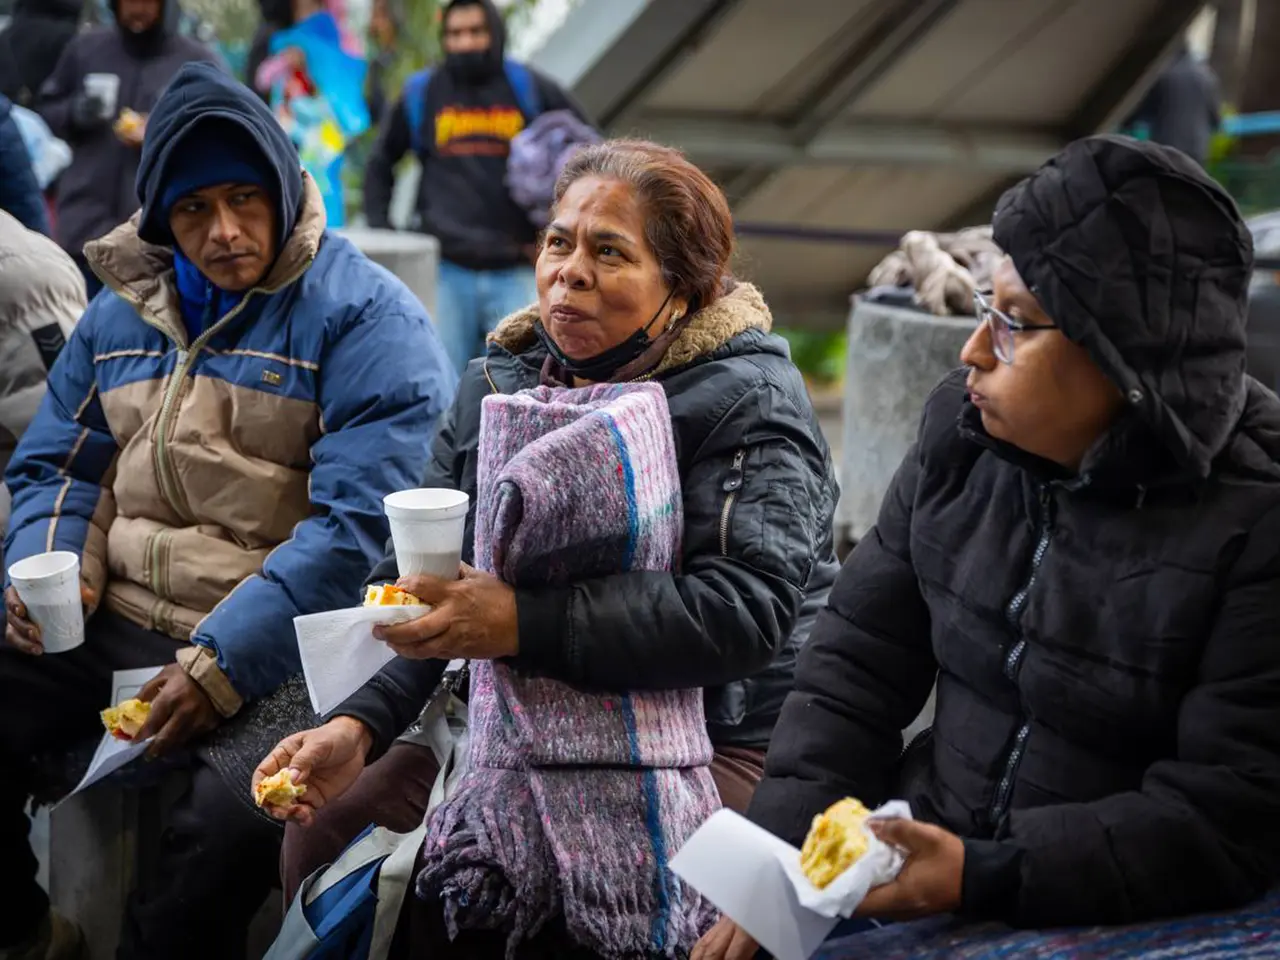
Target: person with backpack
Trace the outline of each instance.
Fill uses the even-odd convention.
[[[555,83],[528,66],[505,58],[505,30],[501,15],[490,0],[452,0],[444,8],[442,23],[445,58],[441,68],[422,70],[407,79],[399,99],[385,115],[365,173],[365,212],[370,227],[387,228],[396,164],[411,150],[422,164],[416,228],[438,238],[441,245],[437,321],[449,355],[459,372],[482,351],[483,338],[506,316],[536,300],[533,263],[536,229],[525,211],[511,198],[505,181],[511,140],[544,112],[567,109],[585,120],[583,110]]]

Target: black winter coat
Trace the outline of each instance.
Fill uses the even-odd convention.
[[[1243,302],[1250,255],[1247,234],[1224,223],[1231,202],[1196,185],[1187,159],[1178,157],[1172,176],[1146,177],[1149,151],[1081,150],[1088,163],[1033,182],[996,212],[996,238],[1064,334],[1082,345],[1129,399],[1129,410],[1072,474],[990,438],[966,395],[961,372],[944,380],[926,404],[919,434],[886,496],[877,525],[850,556],[804,651],[749,813],[759,824],[797,843],[815,813],[847,794],[873,805],[904,795],[916,815],[965,837],[964,910],[1029,925],[1115,923],[1240,905],[1280,879],[1280,400],[1243,375]],[[922,706],[937,677],[937,711],[932,731],[903,753],[900,733]]]
[[[670,348],[654,378],[667,392],[684,495],[685,530],[681,573],[632,573],[596,579],[561,588],[517,591],[520,648],[515,665],[571,683],[605,690],[705,687],[709,731],[715,744],[765,748],[793,675],[796,656],[837,572],[831,529],[837,491],[830,456],[802,381],[781,339],[768,333],[769,313],[755,288],[742,285],[696,315]],[[533,311],[504,321],[484,358],[471,363],[437,437],[423,486],[459,488],[473,497],[466,528],[464,559],[471,562],[481,399],[493,392],[510,393],[537,385],[546,352],[533,338]],[[335,713],[358,717],[370,726],[379,753],[416,718],[444,672],[444,662],[395,660]],[[384,559],[369,580],[382,583],[398,576],[391,543]]]

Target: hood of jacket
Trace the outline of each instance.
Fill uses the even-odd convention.
[[[136,179],[137,195],[142,206],[139,233],[148,243],[165,245],[173,243],[165,212],[160,202],[168,167],[178,145],[187,137],[199,133],[202,124],[214,120],[230,122],[243,130],[267,158],[277,180],[278,214],[282,238],[291,235],[303,196],[303,177],[298,151],[264,102],[243,85],[210,63],[187,63],[178,72],[150,114]]]
[[[1246,296],[1253,258],[1252,239],[1230,196],[1194,162],[1175,150],[1122,137],[1106,136],[1078,140],[1000,198],[993,220],[995,242],[1011,256],[1025,283],[1066,337],[1083,347],[1125,397],[1129,411],[1087,458],[1081,469],[1149,481],[1156,470],[1161,480],[1204,478],[1237,427],[1246,404],[1245,351]]]
[[[443,9],[441,20],[441,33],[443,38],[444,24],[450,12],[455,8],[467,6],[479,6],[485,11],[491,42],[487,58],[494,74],[502,70],[507,39],[505,22],[500,12],[492,0],[451,0]]]
[[[771,314],[760,291],[752,284],[739,282],[709,305],[693,314],[648,376],[656,376],[694,362],[717,351],[735,337],[750,331],[769,332],[772,326]],[[505,318],[489,337],[489,342],[515,355],[521,354],[536,346],[540,348],[533,325],[539,318],[538,306],[534,305]]]

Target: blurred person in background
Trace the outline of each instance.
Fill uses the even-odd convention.
[[[260,15],[260,21],[251,42],[246,64],[245,82],[257,91],[254,81],[260,68],[270,55],[270,39],[277,32],[293,25],[293,7],[292,0],[258,0]],[[257,90],[264,100],[269,100],[269,90]]]
[[[0,95],[0,209],[7,212],[21,222],[25,228],[47,235],[50,231],[43,195],[31,159],[26,142],[12,113],[13,106],[6,96]]]
[[[32,106],[41,88],[55,68],[64,49],[76,34],[83,6],[82,0],[16,0],[12,20],[0,35],[0,93],[21,106]]]
[[[453,0],[445,6],[442,19],[445,60],[440,68],[416,74],[405,83],[401,96],[384,117],[365,175],[365,211],[370,227],[387,229],[397,163],[412,150],[423,167],[418,193],[417,228],[438,238],[441,246],[437,324],[457,370],[482,351],[484,338],[507,315],[529,305],[537,297],[534,268],[536,230],[524,210],[511,199],[505,180],[511,140],[543,112],[566,109],[582,118],[583,112],[557,84],[528,67],[505,59],[506,32],[501,15],[490,0]]]
[[[89,268],[83,252],[84,243],[107,233],[138,209],[135,181],[147,117],[158,96],[182,65],[194,61],[217,62],[217,56],[205,45],[177,34],[178,0],[113,0],[111,7],[117,21],[78,35],[66,46],[55,69],[42,88],[37,108],[55,135],[72,146],[73,161],[58,181],[56,203],[59,242],[81,268],[90,298],[102,287]]]
[[[1184,41],[1171,64],[1162,72],[1122,129],[1137,137],[1176,148],[1203,166],[1208,157],[1211,139],[1221,125],[1221,98],[1218,80],[1212,69],[1194,56]]]
[[[269,57],[261,63],[252,79],[258,91],[269,92],[268,102],[279,121],[298,148],[304,168],[312,175],[324,198],[328,220],[333,228],[345,225],[346,213],[344,171],[347,147],[372,126],[365,98],[367,68],[361,40],[348,29],[344,0],[292,0],[292,26],[274,31],[268,42]]]

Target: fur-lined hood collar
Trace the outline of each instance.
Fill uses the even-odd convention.
[[[716,350],[735,337],[750,330],[770,331],[772,326],[771,313],[758,288],[751,284],[739,282],[727,293],[691,316],[652,373],[654,375],[685,365]],[[489,337],[489,341],[515,355],[523,353],[537,342],[533,324],[539,317],[538,307],[534,304],[505,318]]]

